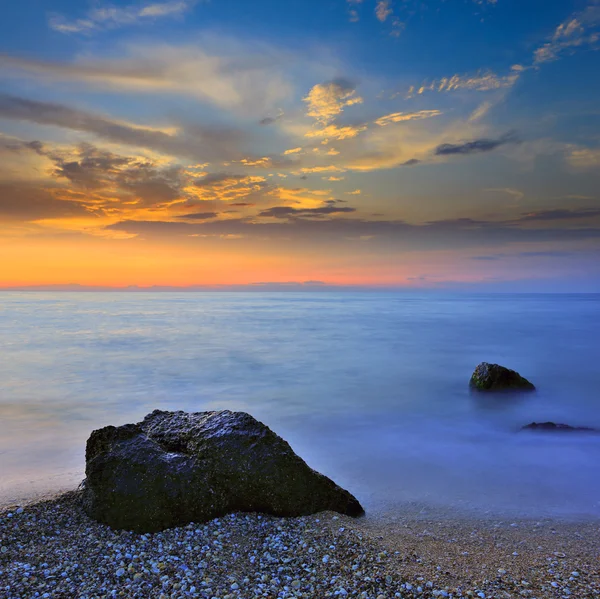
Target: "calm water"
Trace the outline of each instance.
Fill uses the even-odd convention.
[[[600,296],[456,296],[374,293],[2,293],[0,299],[0,503],[18,500],[45,491],[75,486],[83,478],[85,441],[92,430],[101,426],[137,421],[154,408],[198,410],[225,408],[247,410],[283,435],[308,462],[356,494],[372,514],[398,510],[404,505],[457,509],[480,513],[565,517],[600,516],[600,437],[516,433],[523,423],[548,420],[600,427]],[[535,395],[493,398],[471,396],[466,385],[475,365],[482,360],[498,362],[520,371],[539,387]]]

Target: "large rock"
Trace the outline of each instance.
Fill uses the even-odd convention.
[[[470,380],[470,387],[475,390],[482,391],[523,390],[530,391],[535,390],[535,386],[529,381],[516,372],[499,365],[482,362],[475,369]]]
[[[152,532],[192,522],[201,522],[233,512],[260,512],[281,516],[300,516],[330,510],[353,516],[363,515],[364,510],[355,498],[328,478],[311,469],[291,448],[288,443],[246,412],[217,411],[193,413],[156,411],[139,423],[117,427],[109,426],[92,432],[86,446],[86,478],[84,486],[84,508],[89,516],[114,528],[145,532]]]
[[[588,427],[579,427],[563,424],[551,422],[538,423],[534,422],[524,426],[523,426],[521,430],[531,430],[545,432],[577,432],[600,433],[600,430]]]

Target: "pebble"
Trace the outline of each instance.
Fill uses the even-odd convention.
[[[525,574],[517,568],[519,560],[511,560],[511,575],[497,563],[488,570],[488,579],[474,580],[473,572],[462,574],[439,561],[423,547],[413,550],[393,551],[369,538],[352,520],[325,513],[315,517],[285,519],[251,514],[231,515],[202,524],[193,524],[153,534],[142,535],[110,529],[89,519],[82,511],[78,493],[69,493],[54,500],[12,510],[18,517],[8,518],[0,510],[0,598],[5,599],[215,599],[322,599],[329,598],[392,599],[476,597],[480,599],[513,597],[540,598],[545,596],[542,587],[534,587],[520,578]],[[571,576],[571,587],[562,587],[563,596],[600,597],[599,588],[588,581],[581,562],[570,562],[570,567],[564,570],[544,559],[554,548],[544,555],[540,574],[547,588],[561,588],[560,582]],[[443,581],[450,574],[455,578],[456,588]],[[557,580],[547,583],[549,566]],[[485,567],[477,553],[470,551],[479,566]],[[453,535],[454,543],[461,544],[460,535]],[[412,564],[414,569],[411,573],[403,564]]]

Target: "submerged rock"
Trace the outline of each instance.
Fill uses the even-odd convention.
[[[247,413],[226,410],[192,413],[155,410],[141,422],[118,427],[110,426],[92,432],[86,446],[86,478],[84,486],[84,509],[89,516],[114,528],[145,532],[153,532],[193,522],[202,522],[234,512],[261,512],[279,516],[299,516],[330,510],[353,516],[363,515],[364,510],[355,498],[328,478],[311,469],[291,448],[287,442]]]
[[[490,364],[482,361],[475,369],[469,383],[471,388],[481,391],[497,391],[514,389],[523,390],[535,390],[535,386],[529,381],[515,371],[496,364]]]
[[[538,423],[534,422],[520,428],[523,430],[547,431],[552,432],[587,432],[600,433],[600,430],[588,427],[576,427],[564,424],[557,424],[553,422]]]

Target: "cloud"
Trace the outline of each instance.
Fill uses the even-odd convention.
[[[176,217],[180,219],[199,220],[206,220],[214,218],[218,216],[218,213],[214,212],[204,212],[200,213],[195,213],[180,215]]]
[[[550,39],[535,51],[533,64],[536,66],[556,60],[561,56],[574,51],[579,48],[596,45],[600,40],[600,34],[597,30],[600,23],[600,4],[593,2],[582,11],[575,13],[557,27]]]
[[[376,16],[379,21],[383,23],[393,12],[391,8],[391,4],[389,0],[378,0],[376,5],[375,12]]]
[[[203,201],[247,202],[252,199],[256,200],[263,195],[274,191],[274,186],[269,183],[265,177],[252,175],[246,175],[227,173],[209,173],[204,176],[194,181],[192,187],[195,188],[194,195],[196,199]]]
[[[524,214],[523,216],[518,219],[519,222],[567,220],[578,219],[586,219],[600,217],[600,209],[587,209],[560,209],[546,210]]]
[[[584,170],[587,169],[595,169],[600,168],[600,149],[584,148],[586,149],[578,149],[569,151],[566,157],[566,159],[569,165],[575,168]]]
[[[519,258],[556,258],[569,257],[574,255],[574,252],[562,251],[527,251],[529,252],[505,253],[500,253],[470,257],[472,260],[485,261],[498,261],[506,258],[510,259]]]
[[[403,166],[413,166],[418,164],[422,161],[412,158],[414,159],[410,159],[401,164]]]
[[[435,155],[441,156],[448,155],[464,155],[487,152],[491,151],[503,145],[519,143],[514,133],[509,133],[497,139],[490,139],[484,138],[458,144],[453,144],[447,143],[439,145],[435,150]]]
[[[325,190],[290,189],[274,185],[267,177],[227,172],[209,172],[198,175],[197,170],[143,157],[122,155],[84,143],[77,146],[48,146],[37,141],[29,142],[0,136],[0,152],[17,154],[30,153],[43,157],[44,178],[39,183],[17,182],[15,188],[4,185],[3,191],[11,196],[3,198],[1,203],[6,214],[9,210],[24,220],[35,219],[62,219],[61,223],[51,222],[52,227],[81,230],[94,234],[112,231],[100,228],[112,221],[143,218],[170,220],[205,221],[227,211],[224,207],[251,208],[256,205],[269,206],[276,202],[289,201],[297,202],[299,212],[321,205],[330,192]],[[332,208],[338,202],[326,201],[324,213],[337,211]],[[0,160],[0,179],[2,166],[6,161]],[[81,217],[86,217],[86,222],[82,224]],[[30,168],[39,169],[37,163]],[[35,201],[36,192],[40,199]]]
[[[322,138],[326,140],[345,140],[354,138],[368,129],[368,123],[337,125],[334,121],[343,111],[346,106],[362,103],[362,98],[355,96],[354,84],[344,80],[337,80],[333,82],[315,85],[304,100],[310,104],[308,114],[318,120],[318,128],[307,131],[304,136],[311,138]],[[385,115],[377,119],[373,122],[381,127],[396,123],[414,120],[419,120],[433,117],[443,114],[438,110],[422,110],[417,112],[403,113],[399,112]],[[340,152],[330,148],[329,155],[335,155]]]
[[[284,155],[285,155],[295,154],[300,152],[304,149],[301,147],[297,147],[295,148],[289,149],[284,151]]]
[[[262,118],[259,122],[259,124],[264,126],[273,124],[282,118],[284,115],[283,111],[280,111],[276,116],[272,117],[268,117]]]
[[[412,86],[408,93],[409,97],[415,94],[420,95],[428,91],[435,92],[450,92],[460,90],[489,91],[512,87],[520,77],[521,69],[513,67],[510,73],[502,76],[496,74],[489,70],[471,74],[455,75],[428,82],[424,82],[418,87]]]
[[[185,218],[197,220],[218,215],[213,209],[221,203],[233,201],[236,205],[251,206],[255,203],[247,200],[267,198],[276,189],[262,177],[224,173],[210,173],[199,179],[195,171],[138,156],[123,156],[85,143],[75,147],[49,147],[38,142],[10,142],[14,151],[27,151],[39,154],[48,160],[47,178],[36,186],[21,183],[21,192],[12,194],[23,204],[25,214],[29,211],[36,214],[36,218],[70,218],[74,215],[101,218],[95,227],[100,227],[108,221],[160,213],[163,218],[178,218],[183,211],[187,211]],[[24,193],[28,190],[36,190],[40,198],[40,208],[33,204],[33,191]],[[87,222],[86,227],[94,227],[94,223]],[[50,207],[42,211],[42,204]]]
[[[405,113],[399,112],[386,115],[379,118],[374,121],[374,123],[382,127],[391,124],[395,123],[429,118],[441,115],[441,111],[437,110],[421,110],[421,111],[409,113]]]
[[[0,182],[0,221],[5,222],[29,222],[42,219],[61,218],[94,217],[94,209],[81,202],[63,199],[59,197],[55,186],[24,182]]]
[[[238,175],[227,173],[208,173],[200,178],[195,180],[193,184],[195,187],[202,188],[211,187],[222,184],[225,185],[234,185],[247,178],[246,175]],[[260,181],[265,181],[262,177]]]
[[[330,123],[343,112],[344,108],[350,106],[362,103],[363,99],[356,95],[355,85],[350,81],[342,78],[313,86],[306,97],[302,100],[308,104],[308,115],[316,119],[318,123],[324,126]]]
[[[89,209],[93,207],[104,214],[115,209],[115,202],[137,207],[166,205],[184,196],[183,188],[187,177],[182,168],[170,166],[161,166],[149,159],[136,157],[118,155],[106,150],[99,149],[92,145],[84,143],[74,148],[60,149],[51,149],[37,141],[22,144],[21,148],[26,148],[48,159],[52,166],[49,173],[52,178],[50,185],[55,196],[61,199],[76,199]]]
[[[281,218],[302,217],[321,217],[334,214],[355,212],[356,208],[339,206],[329,203],[328,205],[316,208],[296,208],[285,206],[276,206],[260,212],[258,216],[265,217]]]
[[[333,124],[331,124],[319,129],[307,131],[304,136],[311,138],[320,138],[342,140],[354,138],[367,129],[367,125],[352,125],[340,126]]]
[[[0,54],[0,75],[8,77],[36,77],[55,85],[65,81],[100,90],[104,93],[125,91],[129,93],[152,94],[169,94],[189,97],[254,118],[268,113],[293,96],[294,88],[290,74],[299,69],[308,73],[323,72],[323,67],[312,60],[262,43],[242,42],[238,39],[216,38],[205,35],[197,44],[133,43],[116,46],[111,57],[103,58],[83,57],[71,62],[32,59]]]
[[[467,248],[496,247],[527,243],[557,243],[587,240],[596,244],[600,241],[600,227],[557,227],[545,228],[519,227],[513,222],[473,220],[468,218],[434,221],[423,224],[412,224],[397,220],[367,220],[359,218],[349,219],[332,212],[330,206],[325,206],[326,210],[313,213],[284,206],[276,206],[277,210],[260,215],[274,220],[247,218],[216,220],[196,223],[176,222],[124,221],[108,226],[108,230],[147,236],[166,237],[197,235],[218,237],[222,235],[240,235],[261,243],[276,244],[283,240],[288,244],[294,243],[305,249],[307,243],[323,244],[330,248],[334,244],[350,245],[355,248],[356,239],[370,237],[369,243],[373,248],[379,244],[388,252],[393,247],[396,251],[407,250],[445,250]]]
[[[189,123],[180,131],[173,133],[140,126],[58,104],[32,100],[0,93],[0,118],[27,121],[43,125],[50,125],[89,133],[107,141],[151,149],[169,155],[192,158],[196,160],[214,160],[239,157],[240,153],[239,147],[244,138],[242,131],[229,129],[217,129]]]
[[[63,33],[88,33],[94,30],[105,29],[111,29],[124,26],[138,24],[159,18],[180,16],[192,8],[196,4],[196,0],[173,0],[165,2],[147,3],[140,5],[118,6],[97,6],[88,11],[85,17],[75,20],[71,20],[59,15],[52,15],[49,20],[49,26],[56,31]]]
[[[475,109],[469,118],[469,123],[474,123],[482,119],[489,111],[492,107],[492,103],[488,102],[484,102]]]
[[[322,166],[318,166],[306,167],[301,168],[299,172],[305,174],[315,173],[330,172],[345,172],[346,169],[339,167],[335,165],[326,165]]]

